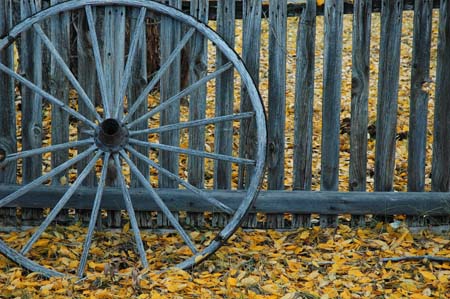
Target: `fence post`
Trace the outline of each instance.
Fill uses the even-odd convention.
[[[1,161],[8,153],[13,153],[17,151],[16,140],[16,114],[15,103],[14,80],[10,77],[3,73],[0,73],[0,113],[2,120],[0,123],[0,149]],[[12,5],[11,0],[0,0],[0,36],[5,35],[12,26]],[[17,165],[15,161],[3,166],[0,163],[0,184],[16,184],[16,169]],[[17,225],[16,208],[2,208],[0,211],[0,225],[5,226],[13,226]],[[11,68],[14,68],[14,61],[13,46],[1,51],[0,56],[0,62]]]

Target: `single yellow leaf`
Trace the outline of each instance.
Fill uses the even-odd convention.
[[[168,291],[174,293],[174,292],[178,292],[186,288],[187,286],[187,284],[185,283],[178,283],[170,282],[166,284],[167,288]]]
[[[420,271],[419,271],[422,276],[426,282],[431,282],[436,280],[436,276],[432,273],[428,271],[422,271],[424,270]]]
[[[259,281],[258,277],[254,276],[250,276],[250,277],[243,278],[240,282],[239,285],[246,287],[248,287],[252,286],[257,285]]]
[[[127,222],[123,227],[123,233],[127,233],[129,231],[130,227],[130,222]]]

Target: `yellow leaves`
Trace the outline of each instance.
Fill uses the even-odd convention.
[[[128,233],[128,232],[130,228],[130,222],[127,222],[123,227],[122,231],[124,232],[122,233]]]
[[[419,272],[422,276],[425,281],[428,282],[433,282],[437,279],[435,275],[431,272],[427,271],[419,271]]]
[[[250,277],[243,278],[238,284],[238,286],[249,287],[257,285],[259,282],[259,278],[256,276],[248,276]]]

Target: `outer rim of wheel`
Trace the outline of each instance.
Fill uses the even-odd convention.
[[[183,269],[189,268],[202,261],[221,247],[224,243],[239,227],[247,212],[256,198],[259,190],[259,186],[263,178],[266,148],[267,134],[266,130],[264,109],[260,95],[252,79],[239,55],[213,30],[205,24],[175,8],[154,1],[134,0],[87,0],[85,1],[75,0],[61,3],[41,11],[25,19],[10,30],[8,35],[0,40],[0,51],[11,44],[21,33],[31,28],[33,24],[48,18],[59,13],[79,9],[89,5],[96,6],[103,6],[114,5],[130,7],[144,7],[150,10],[177,20],[195,29],[208,39],[214,43],[233,65],[238,72],[246,88],[255,111],[255,117],[258,134],[258,139],[256,153],[255,163],[254,171],[247,189],[246,190],[246,196],[233,215],[229,223],[221,230],[213,241],[209,245],[193,256],[174,266]],[[18,252],[10,252],[7,250],[13,250],[8,247],[3,253],[16,262],[26,260],[34,264],[33,271],[38,271],[48,276],[54,276],[62,273],[48,269],[34,262]],[[0,239],[0,249],[5,249]],[[238,220],[238,225],[234,220]]]

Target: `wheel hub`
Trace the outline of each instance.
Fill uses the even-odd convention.
[[[129,134],[128,130],[124,124],[117,120],[112,118],[110,118],[105,120],[97,126],[94,137],[96,145],[103,151],[113,152],[117,152],[121,150],[128,144]]]

